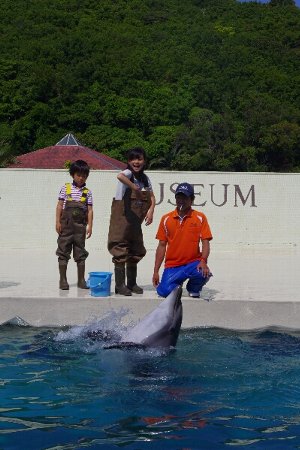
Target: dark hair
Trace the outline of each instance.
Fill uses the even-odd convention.
[[[127,161],[129,162],[137,158],[144,158],[145,162],[145,164],[143,168],[138,174],[133,174],[136,178],[144,183],[145,187],[148,187],[148,179],[144,172],[144,171],[146,164],[146,155],[145,150],[141,147],[135,147],[128,150],[127,155]],[[127,168],[128,169],[132,170],[128,163]],[[133,181],[133,176],[132,174],[131,181]]]
[[[88,177],[90,170],[89,166],[88,165],[85,161],[81,160],[76,160],[78,161],[73,162],[70,166],[69,172],[71,176],[74,176],[75,173],[81,174],[86,176],[87,177]]]
[[[131,149],[127,152],[127,161],[130,161],[134,159],[142,157],[146,160],[147,159],[146,156],[145,150],[141,147],[135,147]]]

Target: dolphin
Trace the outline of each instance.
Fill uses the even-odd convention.
[[[146,348],[150,347],[159,348],[164,348],[175,347],[176,345],[182,322],[182,304],[181,300],[182,292],[182,288],[180,284],[170,293],[164,301],[162,301],[158,307],[144,317],[137,325],[130,329],[122,336],[120,341],[105,346],[104,349],[121,348]]]

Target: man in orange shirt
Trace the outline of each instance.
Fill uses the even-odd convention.
[[[186,182],[178,185],[175,193],[176,205],[176,209],[173,211],[164,215],[161,220],[156,237],[159,241],[156,252],[153,276],[153,284],[157,289],[157,293],[163,297],[167,297],[174,288],[188,279],[186,287],[190,297],[199,298],[201,289],[207,282],[212,274],[207,264],[207,260],[210,253],[210,241],[212,237],[211,231],[206,216],[202,213],[192,209],[192,205],[194,198],[194,191],[193,186]],[[165,268],[160,282],[159,277],[159,270],[164,259],[165,261]],[[200,249],[200,240],[202,249]]]

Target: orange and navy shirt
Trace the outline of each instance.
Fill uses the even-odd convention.
[[[165,268],[174,267],[187,264],[191,262],[199,260],[201,257],[201,253],[199,245],[201,240],[212,240],[212,234],[206,217],[203,213],[191,209],[189,213],[181,219],[176,210],[164,215],[161,220],[156,236],[156,239],[167,242],[167,246],[165,258]]]

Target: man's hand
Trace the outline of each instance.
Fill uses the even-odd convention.
[[[209,277],[211,273],[209,268],[207,264],[204,260],[200,260],[199,264],[197,265],[197,269],[199,272],[201,271],[204,277],[207,278]]]
[[[158,285],[160,280],[159,279],[159,274],[158,272],[154,272],[153,274],[152,281],[154,287],[156,288]]]

